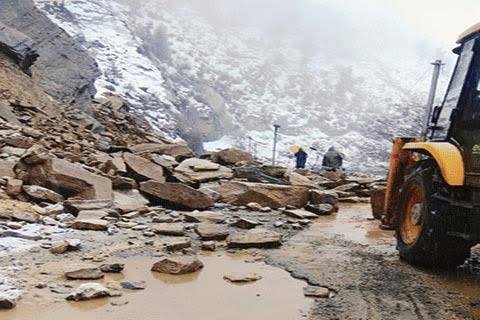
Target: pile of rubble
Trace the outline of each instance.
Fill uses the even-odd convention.
[[[14,237],[44,242],[49,236],[27,234],[21,230],[28,224],[41,224],[68,230],[89,230],[113,235],[122,230],[138,233],[147,239],[161,235],[166,252],[183,251],[194,246],[209,251],[224,243],[228,249],[277,247],[281,245],[282,236],[293,230],[300,230],[317,218],[337,211],[339,202],[353,203],[368,202],[372,192],[383,188],[384,184],[380,179],[364,176],[347,176],[330,172],[319,174],[304,170],[291,170],[285,167],[264,165],[258,162],[248,153],[235,149],[229,149],[196,157],[187,145],[174,143],[156,135],[144,121],[129,112],[129,108],[119,96],[109,96],[94,100],[91,114],[82,113],[73,108],[52,108],[13,99],[3,99],[0,94],[0,202],[0,237]],[[42,248],[49,249],[53,255],[81,249],[81,243],[77,238],[42,243]],[[108,290],[89,283],[70,295],[68,299],[78,300],[110,294]],[[0,308],[13,308],[18,296],[9,291],[0,292]],[[173,262],[166,258],[154,266],[155,270],[184,269],[177,260]],[[195,270],[202,266],[195,260],[191,260]]]

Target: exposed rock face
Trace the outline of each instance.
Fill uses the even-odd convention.
[[[253,162],[254,160],[253,156],[248,152],[233,148],[229,148],[215,153],[212,156],[212,161],[219,163],[223,165],[235,165],[236,163],[243,162]]]
[[[255,202],[264,207],[269,207],[275,209],[289,205],[294,206],[299,208],[304,206],[308,202],[309,196],[308,188],[296,186],[288,186],[268,184],[253,183],[245,182],[230,181],[226,182],[222,182],[217,191],[221,193],[223,201],[235,205],[247,205],[248,203]]]
[[[77,164],[73,164],[65,160],[59,159],[50,159],[46,162],[28,167],[28,174],[27,183],[34,185],[38,185],[50,188],[61,193],[73,195],[86,199],[103,199],[112,200],[112,184],[110,179],[94,174],[84,169]]]
[[[277,247],[281,245],[281,236],[279,233],[265,229],[254,229],[244,232],[238,232],[231,235],[227,238],[227,243],[229,247],[234,248],[268,248]]]
[[[0,52],[2,52],[13,60],[25,73],[30,74],[30,67],[35,61],[38,57],[38,55],[32,48],[33,43],[32,39],[28,37],[24,34],[14,29],[10,28],[2,23],[0,23]]]
[[[218,223],[222,222],[226,219],[225,215],[219,212],[207,211],[201,211],[203,212],[198,212],[184,213],[185,221],[190,222],[205,222]]]
[[[81,109],[86,110],[90,104],[91,97],[94,93],[93,81],[99,74],[95,61],[89,56],[88,52],[64,31],[37,9],[31,0],[5,0],[1,2],[0,19],[1,23],[8,28],[0,30],[0,34],[6,33],[1,38],[10,38],[10,43],[16,42],[15,49],[17,59],[26,56],[19,60],[20,66],[24,68],[30,65],[34,56],[33,50],[39,57],[31,68],[33,78],[37,80],[47,93],[67,104],[73,104]]]
[[[195,257],[183,256],[179,256],[177,257],[171,257],[165,258],[157,262],[153,265],[151,270],[156,272],[169,274],[178,275],[186,274],[195,272],[203,268],[203,263]]]
[[[152,200],[171,206],[179,208],[185,208],[194,210],[197,209],[206,209],[213,206],[213,201],[210,197],[203,193],[186,185],[178,183],[164,183],[156,181],[149,181],[140,183],[140,190],[152,198]]]
[[[81,285],[73,292],[66,297],[67,300],[80,301],[84,300],[88,300],[100,298],[110,296],[110,290],[98,283],[86,283]]]

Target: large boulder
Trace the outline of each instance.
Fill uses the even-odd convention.
[[[322,204],[329,204],[333,206],[337,205],[339,197],[337,192],[330,190],[311,190],[310,196],[311,196],[310,202],[315,205]]]
[[[174,176],[179,180],[186,183],[197,183],[210,181],[214,180],[225,179],[230,179],[233,177],[233,173],[231,169],[212,162],[208,160],[201,159],[195,158],[191,158],[184,161],[174,169]]]
[[[212,161],[219,163],[223,165],[234,165],[240,162],[254,162],[254,157],[248,152],[234,148],[229,148],[212,154]]]
[[[140,181],[154,180],[162,182],[165,182],[164,172],[162,167],[156,164],[151,161],[140,156],[129,153],[124,153],[123,158],[127,166],[131,173],[131,175],[135,180]]]
[[[176,257],[167,257],[157,262],[152,266],[151,270],[156,272],[169,274],[178,275],[186,274],[195,272],[203,268],[203,263],[195,257],[185,256],[180,256]]]
[[[42,186],[53,190],[61,194],[69,196],[76,196],[83,199],[104,199],[111,200],[112,196],[112,184],[110,179],[97,175],[86,170],[77,164],[71,163],[62,159],[49,159],[41,163],[29,166],[26,166],[27,174],[25,178],[27,184]]]
[[[150,181],[142,182],[140,185],[140,190],[149,197],[154,202],[177,208],[184,208],[193,210],[198,209],[206,209],[213,206],[214,202],[209,196],[199,191],[181,183],[164,183],[152,180]]]
[[[253,183],[236,181],[226,181],[221,183],[220,187],[216,190],[222,195],[222,201],[235,205],[247,205],[248,203],[255,202],[264,207],[269,207],[275,209],[289,205],[300,208],[306,205],[309,199],[309,192],[308,188],[299,186],[291,186],[268,184]]]

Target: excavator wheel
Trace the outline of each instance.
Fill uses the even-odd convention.
[[[397,247],[401,258],[411,264],[431,268],[452,269],[464,263],[465,259],[469,257],[471,245],[463,239],[446,236],[446,226],[437,209],[448,208],[448,204],[434,196],[434,193],[447,190],[444,183],[439,176],[435,165],[430,162],[425,162],[416,169],[406,180],[400,194],[399,209],[399,214],[396,231]]]

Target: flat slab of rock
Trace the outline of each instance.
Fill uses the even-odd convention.
[[[11,216],[14,220],[22,221],[30,223],[36,223],[38,222],[40,217],[39,214],[31,212],[15,211],[17,212],[13,212]]]
[[[57,203],[62,202],[65,200],[63,196],[56,192],[39,186],[31,185],[24,185],[23,187],[23,191],[29,196],[35,200],[42,201],[44,201],[52,203]]]
[[[188,238],[171,238],[161,243],[167,250],[167,251],[174,252],[179,251],[183,249],[190,248],[191,246],[191,240]]]
[[[96,299],[110,296],[110,290],[98,283],[86,283],[81,285],[73,292],[66,297],[67,300],[79,301]]]
[[[185,234],[185,227],[183,224],[177,223],[158,223],[151,226],[152,231],[156,233],[157,234],[171,236],[184,236]]]
[[[66,200],[64,204],[72,213],[76,214],[81,211],[84,210],[97,210],[109,208],[112,204],[112,200],[111,199],[105,200],[74,200],[68,199],[70,200]]]
[[[127,213],[140,210],[144,208],[150,203],[138,190],[131,190],[127,191],[113,191],[113,208],[120,210],[123,213]]]
[[[210,223],[201,223],[196,226],[195,227],[195,232],[199,235],[202,240],[224,240],[229,236],[229,232],[228,228],[222,225]]]
[[[180,144],[172,144],[150,143],[146,143],[128,147],[133,153],[138,154],[156,153],[162,155],[162,154],[173,156],[177,161],[192,157],[194,155],[192,150],[186,145]]]
[[[175,275],[179,275],[191,273],[195,272],[203,268],[203,264],[198,258],[189,256],[179,256],[177,257],[168,257],[164,258],[157,262],[153,265],[151,270],[156,272]]]
[[[103,273],[101,271],[97,266],[88,264],[73,264],[66,267],[64,271],[64,274],[67,279],[74,280],[91,280],[100,279],[104,277]]]
[[[124,153],[123,158],[128,168],[132,173],[131,177],[138,181],[155,180],[160,182],[164,182],[165,180],[164,172],[162,167],[156,164],[151,161],[140,156],[129,153]]]
[[[107,230],[108,226],[108,221],[99,219],[76,219],[71,226],[73,229],[84,230],[102,231]]]
[[[244,206],[251,202],[255,202],[259,204],[263,207],[268,207],[276,209],[290,205],[298,208],[303,207],[306,205],[309,199],[309,188],[298,186],[292,186],[268,184],[234,181],[221,182],[221,186],[215,189],[222,195],[222,201],[230,204],[240,206]]]
[[[254,282],[259,280],[263,277],[255,273],[229,273],[223,276],[223,278],[228,281],[234,283],[245,283]]]
[[[184,218],[186,222],[194,222],[198,223],[205,222],[219,223],[223,222],[226,218],[227,217],[223,214],[219,212],[209,211],[200,211],[202,212],[195,211],[197,212],[192,212],[184,213]]]
[[[299,209],[297,210],[284,210],[283,213],[290,217],[298,219],[314,219],[318,218],[318,215],[308,211]]]
[[[253,229],[248,231],[242,232],[238,232],[231,235],[227,238],[227,243],[230,248],[270,248],[277,247],[281,246],[281,234],[276,232],[265,229]]]
[[[184,161],[174,169],[174,176],[181,181],[187,183],[192,183],[205,182],[214,180],[225,179],[231,179],[233,176],[233,171],[228,168],[212,162],[208,160],[193,158],[191,158]]]
[[[147,181],[140,184],[140,190],[151,198],[153,202],[158,202],[165,205],[177,208],[185,208],[194,210],[197,209],[206,209],[212,207],[214,204],[213,200],[207,195],[195,189],[180,183],[164,183],[156,181]]]

